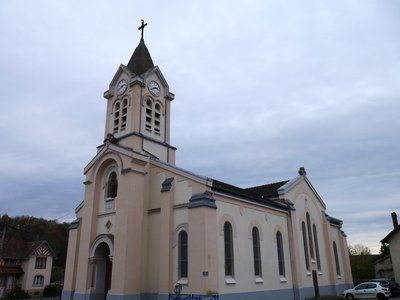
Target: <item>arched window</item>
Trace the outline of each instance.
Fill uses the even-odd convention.
[[[284,255],[283,244],[282,235],[280,231],[279,230],[276,234],[277,249],[278,261],[279,274],[281,277],[285,277],[285,266]]]
[[[153,115],[153,102],[149,99],[147,99],[146,102],[146,110],[145,129],[151,132],[152,131]]]
[[[155,106],[154,124],[154,130],[155,134],[160,135],[160,131],[161,117],[161,107],[159,103],[156,103]]]
[[[114,103],[112,115],[113,119],[113,133],[117,133],[126,129],[127,124],[128,106],[128,99],[126,98],[121,101],[122,100],[118,100]]]
[[[38,275],[34,276],[33,282],[33,286],[43,286],[44,282],[44,276],[42,275]]]
[[[304,250],[305,260],[306,268],[309,272],[310,269],[310,266],[308,250],[307,237],[306,231],[306,227],[305,222],[302,222],[302,230],[303,242]]]
[[[158,102],[152,100],[152,99],[148,98],[147,100],[146,98],[146,102],[145,109],[146,107],[145,116],[145,130],[157,136],[161,136],[161,130],[163,123],[163,109],[162,105]]]
[[[224,225],[224,245],[225,265],[225,276],[234,276],[234,267],[233,246],[233,237],[232,226],[229,222],[225,222]]]
[[[253,249],[254,265],[254,272],[255,276],[257,276],[261,277],[262,275],[261,262],[260,243],[259,232],[257,227],[253,227],[252,232]]]
[[[188,276],[188,239],[186,231],[182,231],[179,233],[178,242],[178,277],[181,278],[187,278]]]
[[[313,224],[313,232],[315,248],[316,257],[317,263],[317,267],[320,272],[321,269],[321,265],[319,251],[318,240],[317,235],[317,231],[316,226],[317,225]]]
[[[121,106],[120,101],[116,101],[118,102],[115,102],[113,112],[113,133],[117,133],[119,131],[120,125],[120,119],[121,111],[120,113]]]
[[[313,242],[311,226],[310,215],[307,211],[306,215],[307,227],[308,234],[308,238],[310,253],[311,258],[314,259],[314,253]]]
[[[333,247],[335,262],[337,275],[339,276],[341,275],[341,271],[340,269],[338,253],[337,248],[336,242],[333,242]]]
[[[120,130],[124,130],[126,129],[127,117],[128,100],[126,99],[124,99],[122,103],[121,120],[121,125]]]
[[[115,171],[114,171],[109,174],[106,185],[106,198],[114,198],[117,196],[118,186],[118,182],[117,175]]]

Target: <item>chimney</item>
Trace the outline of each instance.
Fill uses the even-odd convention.
[[[398,223],[397,214],[394,212],[391,213],[393,225],[394,228],[397,228],[399,224]]]

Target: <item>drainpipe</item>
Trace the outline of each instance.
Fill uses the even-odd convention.
[[[0,243],[0,255],[2,255],[4,245],[6,230],[6,226],[4,226],[2,231],[2,235]]]

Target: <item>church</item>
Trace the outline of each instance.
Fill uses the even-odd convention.
[[[170,144],[171,105],[175,97],[159,67],[154,64],[143,38],[144,25],[142,21],[142,37],[127,65],[120,64],[104,95],[107,105],[105,121],[104,141],[97,149],[97,153],[84,169],[85,181],[84,200],[75,208],[76,218],[70,227],[64,286],[61,300],[167,300],[177,287],[183,295],[216,295],[223,300],[294,299],[299,300],[320,295],[337,295],[353,284],[345,234],[342,230],[342,221],[327,214],[325,204],[307,177],[305,168],[301,167],[292,179],[248,188],[242,188],[182,169],[175,165],[175,147]]]

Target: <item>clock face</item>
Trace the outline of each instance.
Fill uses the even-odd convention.
[[[117,91],[119,95],[124,93],[126,90],[128,85],[126,80],[122,79],[122,81],[121,79],[117,85]]]
[[[149,82],[148,87],[148,88],[150,92],[151,93],[155,96],[159,96],[160,94],[160,87],[158,83],[155,81],[153,80]]]

